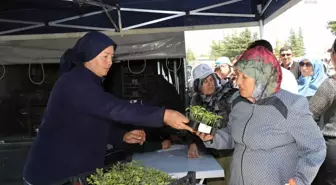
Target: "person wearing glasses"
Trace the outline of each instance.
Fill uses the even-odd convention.
[[[288,70],[292,72],[296,79],[298,79],[301,75],[300,68],[298,63],[294,62],[293,58],[294,56],[292,48],[288,46],[287,46],[280,48],[280,58],[281,66]]]
[[[288,91],[295,94],[298,94],[298,85],[297,80],[293,74],[288,70],[283,67],[281,67],[282,76],[281,89]],[[251,49],[256,47],[259,46],[263,46],[273,54],[273,50],[274,52],[272,45],[266,40],[260,39],[262,40],[257,40],[251,43],[247,49]]]
[[[322,121],[320,122],[320,126],[321,130],[326,142],[327,149],[327,153],[326,158],[319,171],[314,181],[313,185],[336,185],[336,75],[334,74],[325,80],[318,89],[315,95],[310,99],[309,103],[310,111],[312,112],[315,119],[318,120],[323,117]],[[336,39],[330,51],[331,55],[332,63],[334,66],[336,63]]]
[[[314,95],[321,84],[327,77],[324,70],[324,66],[320,59],[308,58],[304,57],[299,63],[300,68],[301,72],[301,75],[298,80],[299,94],[300,95],[307,97],[309,99]]]

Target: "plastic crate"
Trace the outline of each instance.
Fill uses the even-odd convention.
[[[188,172],[188,174],[186,176],[176,180],[176,181],[173,182],[168,185],[196,185],[196,173],[194,172]]]

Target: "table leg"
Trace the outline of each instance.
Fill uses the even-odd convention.
[[[200,179],[199,184],[203,185],[201,184],[203,184],[205,179]]]

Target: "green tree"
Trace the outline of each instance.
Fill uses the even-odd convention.
[[[188,48],[186,53],[187,57],[187,62],[195,60],[196,58],[193,52],[190,48]]]
[[[281,56],[280,55],[280,49],[286,45],[287,44],[285,41],[285,43],[277,39],[276,38],[276,43],[274,49],[274,55],[277,57]]]
[[[329,29],[330,29],[332,34],[336,36],[336,21],[330,21],[326,24],[328,24],[327,27]]]
[[[291,29],[290,31],[290,35],[288,39],[288,43],[290,47],[291,46],[293,50],[293,53],[297,56],[303,56],[305,53],[304,40],[301,27],[299,30],[297,34],[294,29]]]
[[[300,26],[298,34],[298,38],[296,39],[298,39],[297,54],[295,55],[300,56],[306,55],[305,54],[305,52],[304,39],[301,27]]]
[[[232,59],[236,56],[242,54],[246,49],[250,43],[258,39],[258,34],[256,33],[252,33],[247,27],[245,30],[239,33],[235,32],[233,34],[225,36],[223,40],[215,41],[212,42],[211,46],[211,50],[210,54],[212,59],[217,59],[217,58],[222,56],[226,56]]]

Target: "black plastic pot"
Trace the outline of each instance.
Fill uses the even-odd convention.
[[[213,136],[216,134],[217,130],[218,129],[214,127],[213,126],[210,134]]]
[[[201,123],[199,121],[193,120],[190,118],[189,117],[190,122],[189,120],[188,126],[197,131],[203,132],[199,130],[199,127]],[[217,130],[217,129],[216,127],[212,127],[210,133],[208,134],[212,134],[210,135],[214,136]]]
[[[195,130],[198,130],[198,125],[199,127],[200,122],[192,120],[189,118],[190,120],[188,124],[188,126]]]

